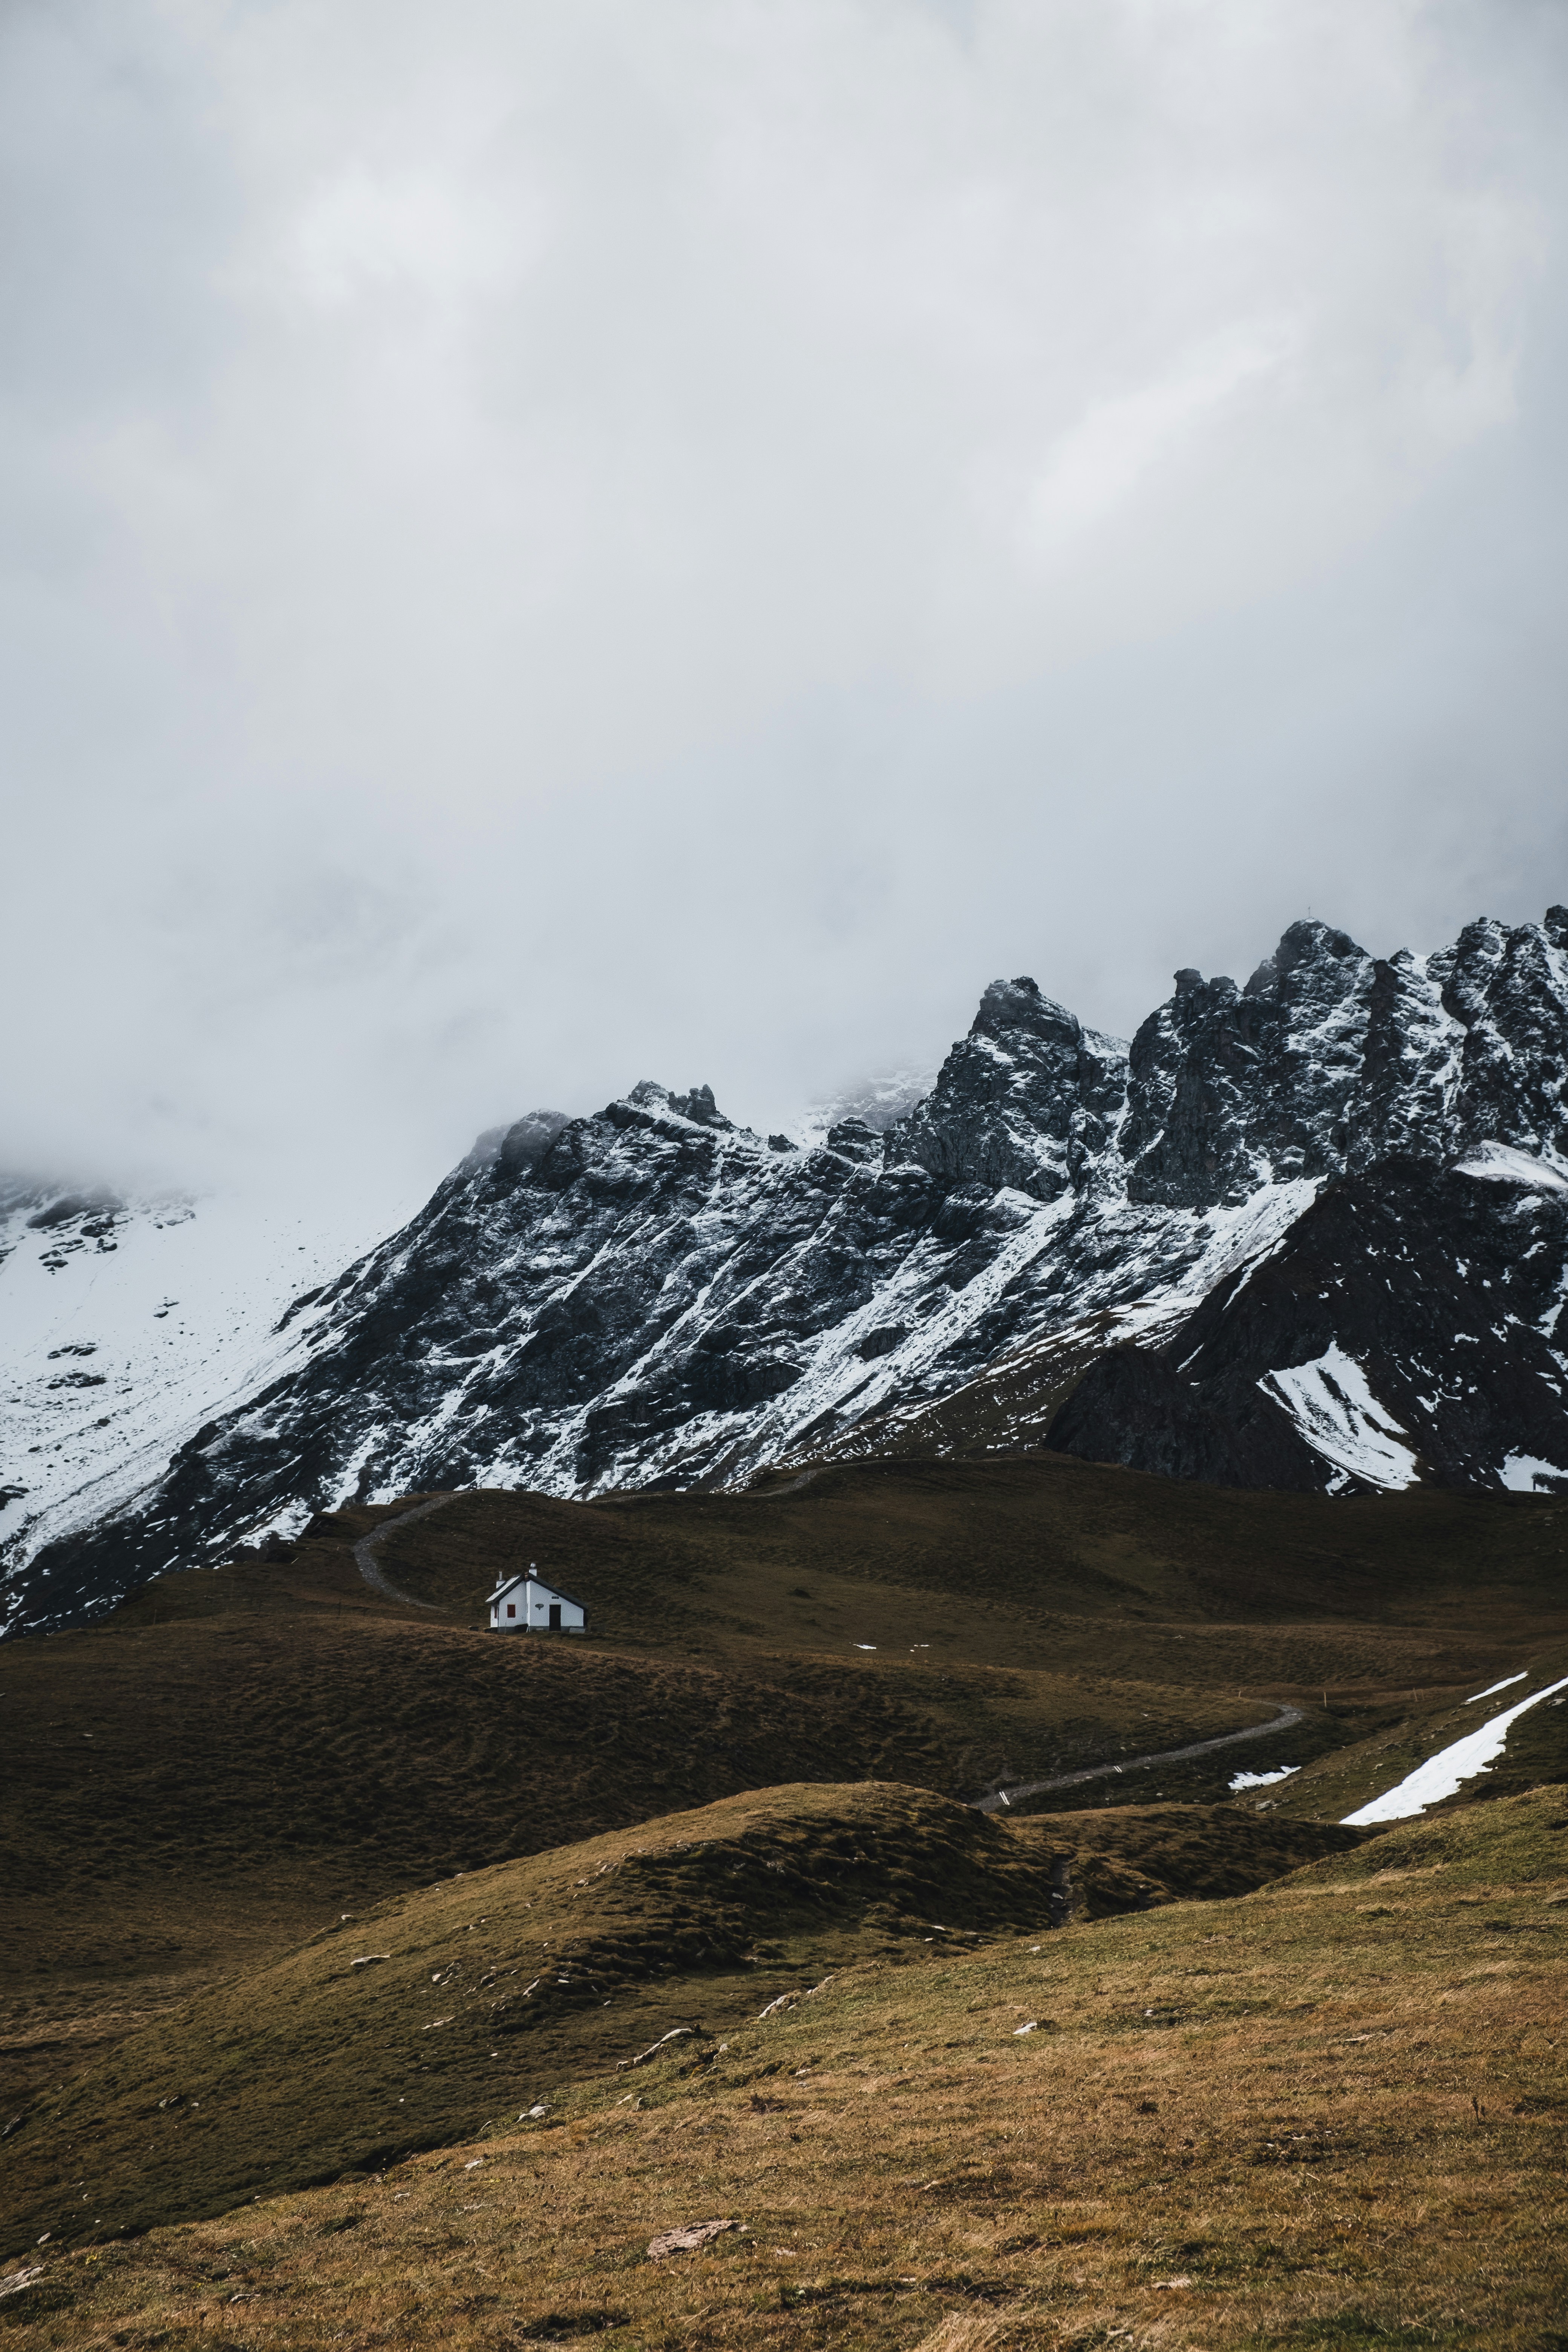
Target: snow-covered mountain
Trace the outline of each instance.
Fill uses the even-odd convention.
[[[0,1557],[13,1561],[110,1516],[161,1475],[177,1448],[228,1402],[266,1384],[298,1345],[309,1311],[280,1334],[276,1326],[300,1292],[322,1282],[376,1234],[352,1204],[283,1207],[243,1195],[119,1194],[14,1178],[0,1181]]]
[[[306,1302],[277,1338],[293,1352],[180,1447],[164,1473],[97,1527],[13,1561],[16,1620],[57,1622],[174,1562],[197,1561],[341,1500],[482,1482],[584,1496],[613,1487],[743,1482],[769,1465],[858,1454],[1053,1444],[1092,1456],[1247,1483],[1330,1488],[1432,1479],[1501,1486],[1567,1479],[1568,908],[1538,925],[1473,924],[1440,954],[1377,960],[1322,923],[1297,923],[1244,987],[1187,970],[1129,1047],[1085,1028],[1027,979],[994,982],[929,1094],[883,1131],[847,1116],[806,1146],[734,1127],[703,1087],[678,1095],[647,1081],[585,1120],[539,1113],[485,1138],[408,1225]]]

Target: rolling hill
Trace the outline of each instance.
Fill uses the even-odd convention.
[[[1026,1926],[1065,1838],[987,1822],[904,1790],[779,1790],[451,1885],[321,1937],[128,2047],[26,2125],[17,2158],[29,2242],[5,2289],[22,2340],[186,2343],[601,2341],[618,2351],[681,2346],[1089,2347],[1123,2341],[1370,2351],[1391,2343],[1543,2352],[1560,2321],[1563,2270],[1556,2210],[1568,2093],[1559,2039],[1568,1853],[1553,1791],[1471,1809],[1311,1861],[1237,1900],[1158,1903],[1140,1915]],[[488,2112],[455,2144],[398,2158],[433,2114],[446,2131],[465,2102]],[[164,2201],[222,2217],[113,2235]],[[924,1918],[933,1892],[984,1924]],[[298,2185],[313,2163],[342,2173],[314,2192]]]
[[[1235,1770],[1296,1770],[1255,1797],[1285,1820],[1338,1819],[1471,1725],[1464,1702],[1497,1677],[1539,1666],[1544,1681],[1568,1638],[1562,1504],[1543,1498],[1426,1494],[1335,1499],[1190,1486],[1058,1457],[1032,1461],[842,1465],[769,1492],[620,1497],[586,1505],[513,1493],[465,1493],[401,1527],[402,1504],[330,1514],[300,1543],[153,1582],[94,1628],[9,1643],[0,1655],[10,1759],[1,1801],[9,1898],[0,1933],[8,2112],[200,1990],[337,1918],[447,1879],[779,1783],[893,1781],[957,1800],[1088,1769],[1100,1777],[1029,1808],[1224,1803]],[[590,1601],[587,1636],[510,1640],[478,1631],[480,1601],[499,1574],[532,1559]],[[1568,1711],[1545,1707],[1519,1724],[1486,1790],[1565,1777]],[[355,1564],[355,1543],[381,1528],[380,1565],[405,1601],[374,1591]],[[1140,1769],[1136,1758],[1262,1727],[1247,1743]]]

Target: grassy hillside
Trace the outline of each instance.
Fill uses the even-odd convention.
[[[285,1559],[163,1579],[96,1629],[0,1648],[0,1692],[11,1737],[0,1801],[9,1898],[0,1919],[0,2092],[5,2115],[216,1978],[252,1968],[330,1919],[447,1876],[780,1781],[894,1780],[958,1796],[1227,1733],[1289,1700],[1306,1710],[1303,1725],[1255,1745],[1034,1801],[1092,1808],[1221,1798],[1236,1763],[1310,1768],[1260,1800],[1293,1815],[1341,1814],[1437,1744],[1462,1697],[1565,1641],[1562,1503],[1426,1494],[1343,1502],[1182,1486],[1065,1459],[858,1465],[744,1495],[634,1496],[583,1507],[521,1494],[465,1494],[385,1540],[383,1566],[424,1608],[390,1603],[365,1586],[352,1543],[404,1507],[340,1513]],[[589,1637],[506,1641],[471,1630],[493,1580],[531,1559],[590,1603]],[[1517,1727],[1501,1786],[1568,1775],[1568,1711],[1546,1710]]]
[[[1279,1801],[1298,1814],[1343,1813],[1476,1725],[1463,1701],[1500,1674],[1526,1669],[1535,1684],[1555,1679],[1568,1661],[1568,1508],[1558,1499],[1420,1493],[1351,1499],[1234,1492],[1049,1458],[987,1464],[903,1463],[837,1467],[746,1495],[616,1497],[588,1508],[516,1495],[473,1494],[388,1537],[383,1556],[405,1590],[457,1614],[468,1608],[496,1562],[516,1570],[532,1561],[593,1602],[595,1640],[739,1662],[761,1655],[853,1659],[863,1691],[878,1681],[939,1723],[963,1753],[952,1791],[1035,1778],[1178,1744],[1177,1718],[1225,1730],[1289,1701],[1308,1720],[1254,1753],[1162,1769],[1135,1793],[1191,1800],[1221,1797],[1237,1764],[1307,1766]],[[1568,1774],[1568,1713],[1550,1710],[1520,1724],[1488,1795]],[[370,1524],[368,1515],[342,1514],[344,1537]],[[1203,1702],[1241,1707],[1222,1725]],[[1096,1801],[1125,1801],[1131,1790],[1104,1788]]]
[[[534,1561],[590,1603],[599,1638],[707,1654],[761,1640],[791,1649],[844,1654],[858,1642],[904,1645],[927,1640],[974,1663],[1167,1678],[1167,1629],[1205,1631],[1202,1683],[1354,1682],[1396,1664],[1423,1682],[1471,1673],[1479,1639],[1497,1648],[1550,1621],[1568,1635],[1568,1505],[1555,1498],[1414,1494],[1346,1498],[1235,1492],[1045,1456],[990,1463],[914,1462],[837,1466],[738,1493],[619,1496],[584,1506],[519,1494],[474,1492],[388,1538],[383,1562],[406,1591],[475,1616],[492,1571]],[[345,1513],[336,1524],[361,1529],[374,1514]]]
[[[1523,1670],[1521,1679],[1487,1703],[1476,1704],[1479,1685],[1455,1705],[1434,1704],[1434,1695],[1410,1693],[1411,1703],[1368,1736],[1314,1756],[1291,1780],[1266,1793],[1268,1801],[1288,1815],[1341,1818],[1403,1781],[1419,1764],[1479,1730],[1492,1713],[1568,1677],[1568,1642],[1551,1641],[1521,1646],[1513,1671]],[[1568,1694],[1545,1701],[1521,1717],[1508,1731],[1505,1752],[1468,1782],[1451,1801],[1462,1805],[1524,1792],[1542,1783],[1568,1780]]]
[[[269,1968],[240,1977],[144,2033],[26,2115],[8,2148],[9,2244],[23,2249],[41,2232],[119,2231],[206,2211],[514,2121],[554,2084],[609,2074],[672,2032],[706,2050],[768,2004],[837,1969],[1018,1929],[1048,1931],[1053,1916],[1150,1906],[1198,1882],[1251,1885],[1309,1856],[1357,1845],[1355,1831],[1221,1820],[1173,1807],[1152,1818],[1092,1817],[1088,1841],[1067,1823],[1009,1824],[923,1790],[874,1784],[772,1789],[468,1875],[338,1920]],[[1146,1853],[1167,1864],[1163,1875],[1140,1866]]]
[[[960,1758],[931,1725],[875,1686],[789,1688],[724,1669],[556,1643],[510,1644],[391,1610],[361,1589],[342,1613],[232,1606],[221,1615],[54,1637],[0,1653],[10,1756],[3,1790],[7,1898],[0,1917],[5,2113],[104,2043],[215,1975],[247,1967],[331,1918],[443,1875],[805,1772],[828,1780],[885,1771],[940,1781],[953,1778]]]
[[[1561,2344],[1564,2262],[1559,2206],[1568,2093],[1563,2050],[1568,1822],[1554,1790],[1477,1807],[1356,1844],[1246,1896],[1016,1934],[1008,1906],[1031,1898],[1027,1847],[1051,1826],[976,1823],[935,1804],[898,1791],[779,1792],[771,1829],[763,1807],[716,1809],[707,1833],[647,1848],[654,1873],[615,1899],[567,1884],[568,1856],[514,1932],[576,1939],[569,1976],[622,1937],[626,1984],[649,1958],[630,1912],[665,1870],[665,1899],[712,1853],[765,1869],[770,1834],[786,1840],[802,1884],[759,1898],[786,1933],[819,1883],[844,1916],[846,1870],[820,1867],[835,1836],[852,1835],[904,1933],[822,1979],[814,1948],[783,2006],[758,1998],[743,2022],[704,2011],[696,2032],[632,2069],[637,2016],[616,1991],[584,2073],[553,2080],[498,2034],[492,2105],[538,2094],[456,2147],[125,2242],[35,2246],[16,2309],[18,2344],[301,2344],[600,2342],[614,2352],[786,2346],[1008,2352],[1008,2347],[1445,2347],[1545,2352]],[[383,1940],[395,1958],[348,1979],[336,1935],[292,1961],[306,2033],[363,2002],[362,2041],[405,2057],[479,2013],[499,1949],[467,1886],[456,1909],[410,1908]],[[225,2075],[156,2077],[142,2042],[118,2088],[153,2162],[224,2137]],[[989,1912],[984,1939],[921,1938],[926,1889],[896,1895],[912,1837]],[[59,2190],[100,2192],[89,2138],[115,2119],[107,2083],[71,2111],[81,2155]],[[697,2251],[649,2258],[660,2232],[710,2218],[730,2223]],[[242,2086],[247,2021],[238,2013],[212,2063]]]

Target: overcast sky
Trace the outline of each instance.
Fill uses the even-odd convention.
[[[422,1193],[482,1128],[540,1103],[582,1111],[648,1075],[773,1125],[816,1091],[896,1062],[935,1063],[992,976],[1026,971],[1094,1024],[1128,1034],[1185,963],[1241,977],[1309,908],[1381,951],[1437,944],[1479,912],[1523,920],[1568,893],[1564,618],[1568,12],[1552,0],[8,0],[0,17],[4,856],[3,1160],[107,1175],[363,1186],[377,1202]]]

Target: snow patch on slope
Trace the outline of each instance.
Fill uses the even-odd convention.
[[[1526,1670],[1522,1670],[1505,1677],[1463,1702],[1466,1705],[1473,1705],[1497,1695],[1503,1690],[1526,1678]]]
[[[1458,1173],[1522,1185],[1537,1191],[1568,1192],[1568,1170],[1555,1154],[1543,1159],[1490,1139],[1481,1144],[1464,1160],[1455,1163]]]
[[[1372,1825],[1409,1818],[1458,1792],[1464,1782],[1489,1768],[1504,1751],[1509,1728],[1528,1709],[1568,1688],[1567,1676],[1519,1702],[1479,1728],[1431,1757],[1390,1790],[1344,1818],[1344,1826]]]
[[[1414,1446],[1408,1436],[1377,1402],[1362,1366],[1332,1342],[1321,1357],[1307,1364],[1268,1373],[1257,1384],[1287,1408],[1306,1443],[1346,1475],[1386,1490],[1401,1490],[1415,1482],[1417,1475]]]
[[[1548,1492],[1556,1491],[1560,1482],[1568,1481],[1568,1469],[1540,1458],[1515,1453],[1506,1457],[1500,1468],[1499,1475],[1504,1487],[1514,1492],[1537,1493],[1544,1487]]]

